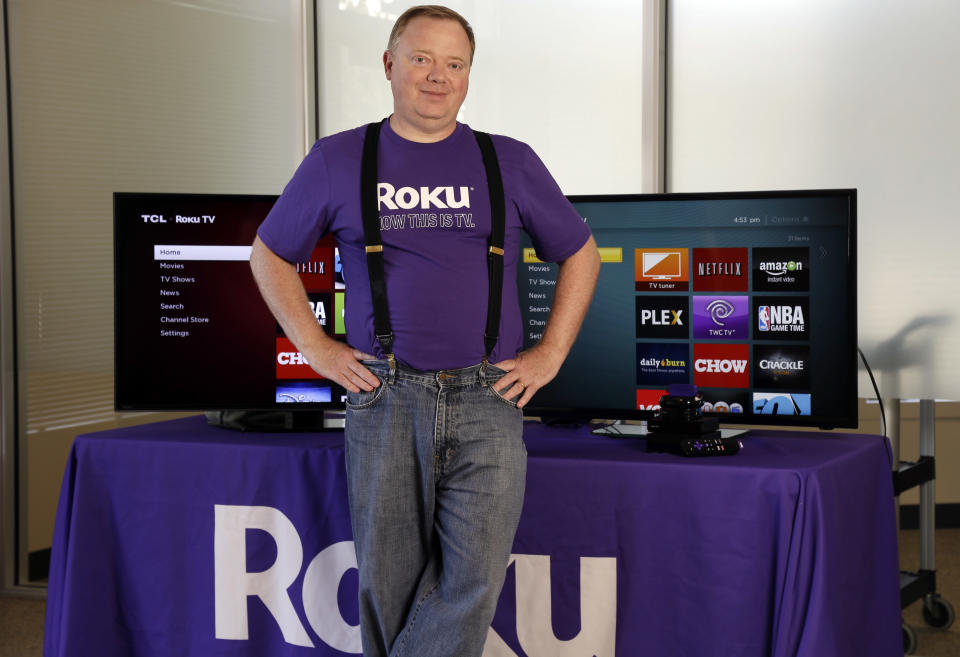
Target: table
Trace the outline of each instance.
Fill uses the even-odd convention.
[[[484,657],[785,656],[902,655],[898,564],[890,453],[884,437],[821,432],[751,432],[738,456],[694,458],[647,452],[644,440],[592,436],[586,428],[556,428],[528,422],[524,431],[529,454],[527,495],[504,587],[485,649]],[[207,426],[202,416],[78,436],[66,468],[56,522],[49,583],[45,656],[346,655],[359,653],[355,567],[346,499],[342,433],[302,434],[241,433]]]

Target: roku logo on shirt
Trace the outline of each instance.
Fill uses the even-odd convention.
[[[432,188],[424,186],[418,188],[404,187],[397,189],[392,184],[380,182],[378,186],[378,210],[387,209],[391,210],[419,208],[424,210],[429,209],[470,208],[469,187],[465,186],[459,187],[459,199],[453,186],[440,186]]]

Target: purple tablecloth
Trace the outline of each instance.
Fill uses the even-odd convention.
[[[644,440],[594,437],[584,429],[548,428],[528,422],[525,433],[529,454],[527,497],[501,599],[485,649],[484,657],[785,656],[902,656],[897,549],[889,450],[883,437],[834,433],[754,432],[744,438],[744,450],[736,456],[693,459],[646,452]],[[299,435],[240,433],[210,427],[199,417],[79,436],[75,442],[62,487],[51,560],[45,646],[46,656],[346,655],[358,653],[355,565],[345,493],[342,433]]]

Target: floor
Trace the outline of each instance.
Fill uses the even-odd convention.
[[[960,529],[939,529],[935,535],[935,556],[937,583],[937,592],[952,605],[955,611],[960,610]],[[903,611],[903,620],[915,630],[917,637],[917,646],[916,655],[927,657],[957,657],[960,653],[960,623],[955,622],[947,631],[934,630],[928,627],[922,619],[922,602],[917,601]],[[900,532],[900,567],[904,570],[915,571],[919,568],[920,552],[918,530]]]
[[[0,657],[41,657],[42,651],[45,600],[6,598],[0,597]],[[937,530],[935,540],[938,592],[956,609],[960,610],[960,529]],[[960,654],[960,624],[956,623],[946,631],[933,630],[926,626],[921,615],[922,604],[919,600],[904,611],[903,618],[917,632],[917,648],[916,655],[924,657],[955,657]],[[900,543],[901,568],[905,570],[917,570],[919,562],[919,533],[914,530],[901,532]]]
[[[21,599],[0,597],[0,657],[42,657],[44,618],[46,603],[44,599]]]

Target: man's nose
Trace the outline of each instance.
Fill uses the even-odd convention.
[[[428,80],[435,83],[442,84],[446,82],[446,71],[442,66],[438,65],[434,65],[431,69],[428,74]]]

